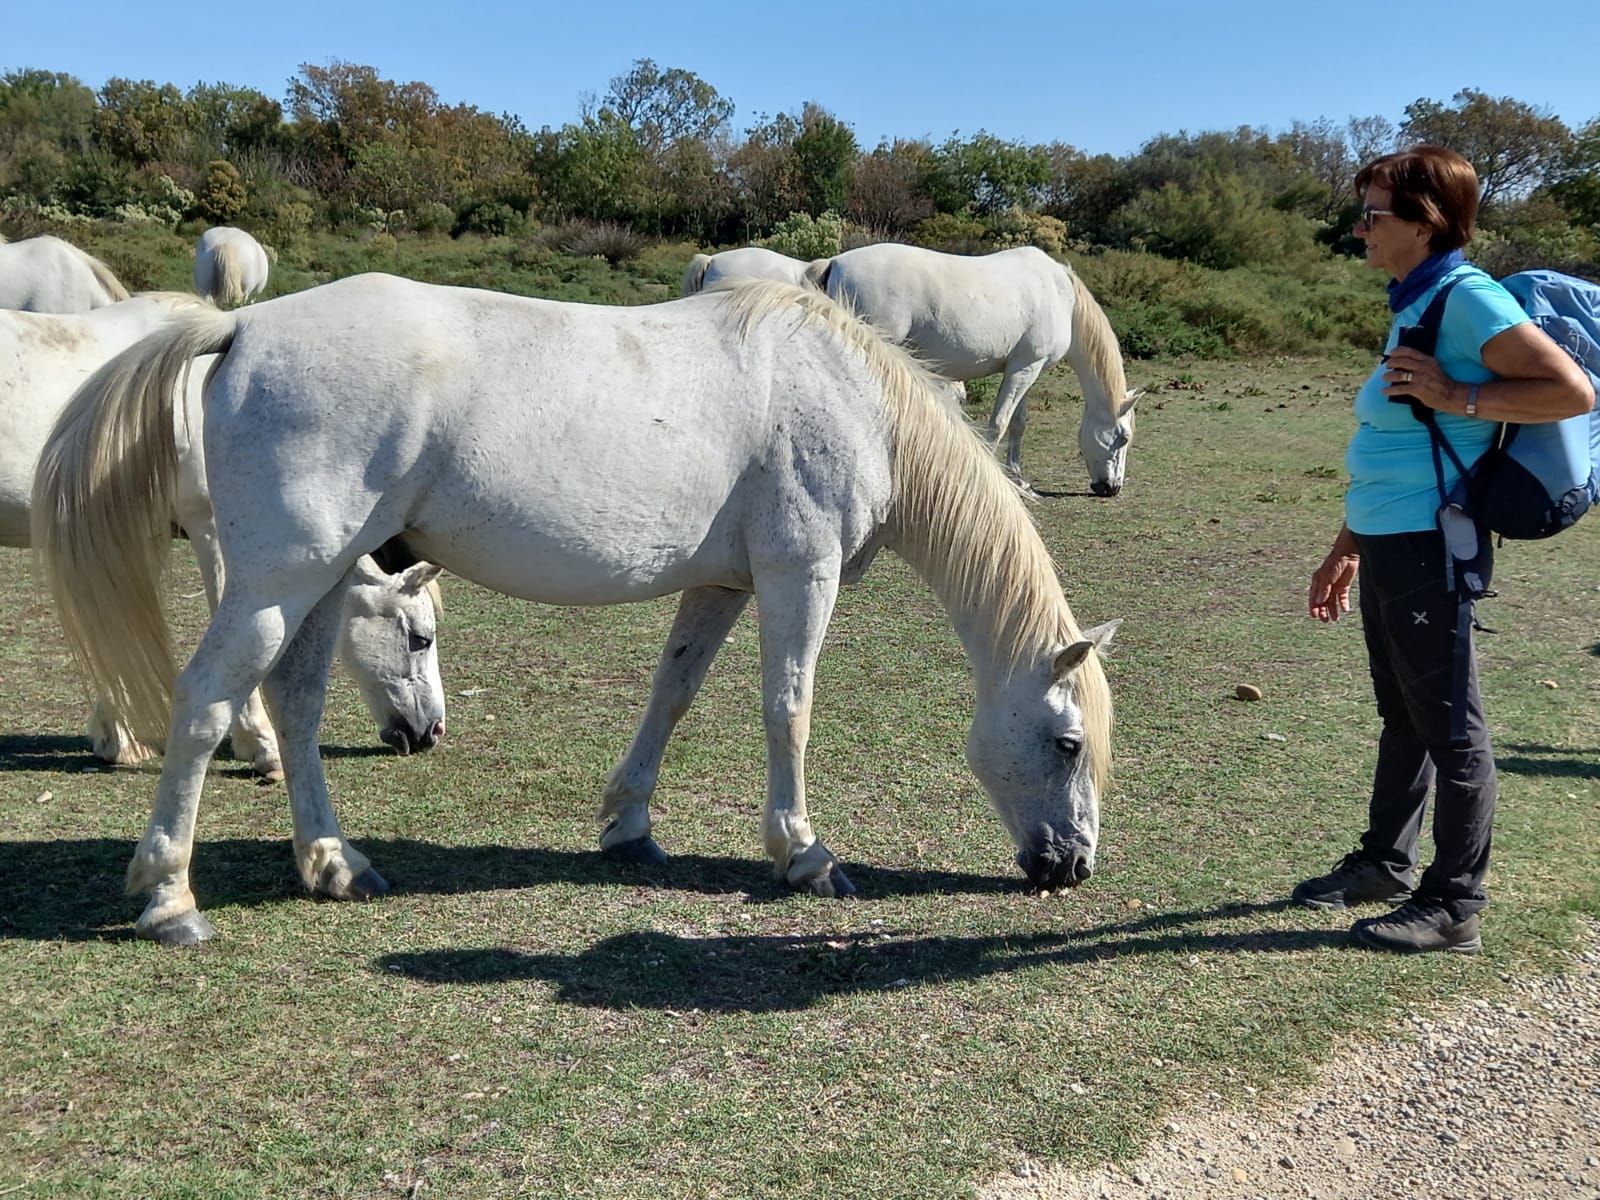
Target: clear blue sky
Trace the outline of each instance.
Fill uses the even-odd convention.
[[[852,2],[716,3],[705,0],[563,0],[559,3],[284,0],[165,6],[119,0],[0,0],[0,71],[31,67],[67,72],[95,89],[113,75],[190,87],[200,81],[253,87],[280,101],[301,64],[342,60],[375,67],[384,78],[429,83],[444,101],[519,115],[531,129],[576,120],[583,95],[597,97],[639,57],[695,72],[737,105],[734,127],[814,100],[851,126],[866,148],[882,138],[968,136],[980,130],[1029,143],[1063,140],[1091,153],[1130,154],[1154,134],[1254,127],[1280,132],[1297,120],[1382,116],[1397,124],[1419,96],[1446,103],[1462,87],[1508,96],[1554,113],[1575,129],[1600,114],[1600,0],[1311,4],[1300,2],[1129,0]]]

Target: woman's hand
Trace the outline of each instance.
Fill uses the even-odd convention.
[[[1332,549],[1319,567],[1313,572],[1308,595],[1309,615],[1325,623],[1336,621],[1350,610],[1350,590],[1359,569],[1359,555],[1353,538],[1347,528],[1341,527]]]
[[[1384,363],[1385,368],[1383,394],[1389,397],[1413,397],[1421,401],[1427,408],[1444,411],[1460,411],[1461,404],[1452,404],[1453,390],[1461,386],[1445,374],[1435,358],[1413,348],[1398,345],[1387,354]]]

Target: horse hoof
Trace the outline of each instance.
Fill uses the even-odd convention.
[[[348,890],[348,898],[355,900],[369,900],[386,894],[389,890],[389,886],[384,878],[373,868],[369,867],[353,879]]]
[[[857,894],[857,890],[836,863],[831,865],[826,873],[817,875],[803,882],[803,888],[820,897],[842,899],[851,897]]]
[[[613,861],[639,866],[657,866],[664,865],[669,861],[667,855],[651,837],[646,836],[602,847],[602,856]]]
[[[273,783],[283,782],[287,776],[281,764],[258,764],[253,764],[253,770],[262,782]]]
[[[209,920],[197,910],[192,910],[156,925],[139,930],[141,935],[160,944],[169,945],[194,945],[215,937],[215,931]]]

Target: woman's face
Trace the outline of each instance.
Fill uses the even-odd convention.
[[[1375,184],[1367,189],[1364,201],[1366,210],[1373,215],[1358,218],[1353,233],[1365,243],[1367,266],[1385,271],[1397,278],[1402,278],[1428,256],[1431,234],[1427,227],[1417,222],[1408,221],[1392,214],[1392,194],[1388,188]]]

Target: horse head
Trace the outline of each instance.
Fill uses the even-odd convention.
[[[1135,404],[1143,394],[1142,390],[1128,389],[1122,404],[1112,412],[1101,413],[1086,403],[1085,415],[1079,430],[1080,451],[1089,470],[1091,491],[1098,497],[1113,497],[1121,491],[1125,476],[1127,452],[1135,430]]]
[[[436,646],[437,577],[442,569],[430,563],[417,563],[394,575],[384,572],[368,555],[357,561],[345,599],[339,653],[354,678],[369,709],[380,728],[380,739],[403,755],[432,748],[445,732],[445,704]]]
[[[1099,828],[1099,799],[1109,770],[1110,702],[1108,687],[1095,655],[1109,645],[1120,621],[1113,621],[1083,633],[1080,639],[1018,666],[992,687],[981,687],[967,749],[968,762],[1005,823],[1015,846],[1017,863],[1032,884],[1042,889],[1075,887],[1092,876]]]

